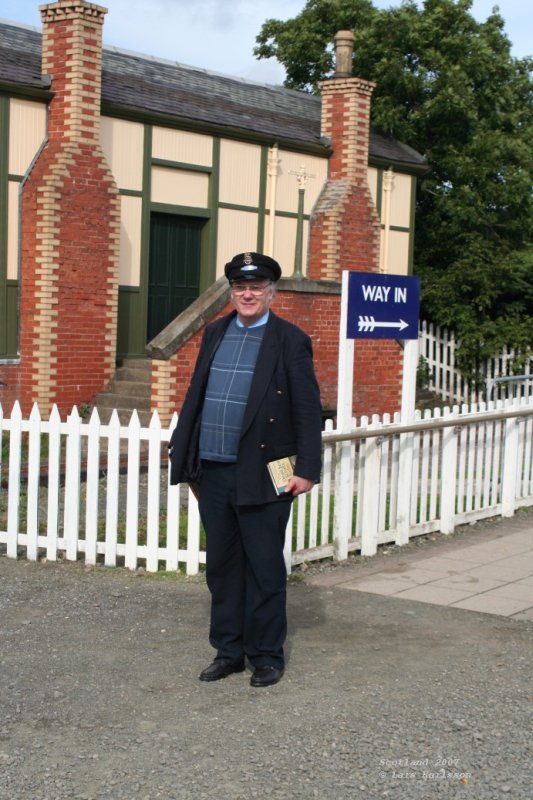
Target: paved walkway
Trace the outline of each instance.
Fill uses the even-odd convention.
[[[531,513],[525,513],[508,520],[480,524],[477,531],[466,529],[465,535],[453,536],[447,541],[440,535],[437,545],[418,552],[403,553],[399,547],[388,559],[382,556],[365,564],[342,568],[308,578],[306,583],[326,587],[339,587],[346,590],[371,593],[401,599],[412,600],[525,620],[533,621],[533,519]]]

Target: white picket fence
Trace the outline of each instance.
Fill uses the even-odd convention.
[[[517,354],[515,350],[507,347],[497,356],[487,359],[480,367],[486,386],[481,395],[473,389],[455,366],[455,355],[457,343],[453,332],[422,320],[419,333],[419,355],[425,359],[431,375],[428,388],[436,393],[443,402],[451,404],[472,403],[481,400],[488,401],[502,399],[528,397],[533,394],[533,355],[529,360],[521,375],[512,375],[512,366]]]
[[[533,505],[533,398],[512,402],[430,411],[407,424],[400,424],[399,416],[365,419],[347,431],[334,431],[330,422],[324,434],[323,480],[307,495],[300,495],[293,505],[285,547],[287,566],[332,556],[342,560],[353,550],[372,556],[380,543],[406,543],[411,537],[433,531],[450,532],[458,525],[495,515],[512,516],[518,507]],[[23,419],[17,403],[6,419],[0,407],[0,549],[10,558],[82,560],[88,565],[124,566],[132,570],[143,567],[150,572],[183,570],[193,576],[206,561],[196,499],[186,486],[168,486],[167,442],[177,418],[166,429],[154,412],[149,428],[142,428],[135,411],[128,426],[121,426],[115,411],[109,424],[102,425],[95,410],[87,423],[74,410],[64,422],[54,408],[48,420],[42,420],[36,405],[28,419]]]

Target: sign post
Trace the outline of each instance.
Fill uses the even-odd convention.
[[[344,432],[351,426],[353,402],[353,378],[354,356],[354,342],[352,338],[345,335],[348,325],[348,319],[349,273],[345,271],[342,274],[342,290],[340,316],[340,333],[339,340],[338,373],[337,416],[337,427]]]
[[[351,465],[351,454],[352,446],[350,441],[344,441],[337,445],[336,452],[334,522],[334,541],[335,555],[338,560],[345,560],[348,556],[348,542],[353,520],[353,471]],[[348,285],[349,273],[345,270],[342,274],[342,286],[340,318],[338,362],[337,421],[337,431],[344,433],[350,432],[352,426],[353,406],[354,341],[346,336],[348,317]]]
[[[404,423],[414,419],[419,324],[420,282],[418,277],[344,271],[342,277],[341,320],[340,324],[337,425],[339,431],[347,432],[351,423],[352,407],[354,355],[353,339],[390,339],[403,340],[403,366],[401,418]],[[338,446],[334,530],[334,540],[338,558],[346,557],[348,541],[352,525],[353,471],[350,466],[350,442],[343,442]],[[377,549],[378,517],[372,492],[364,492],[362,512],[363,530],[361,551],[363,555],[373,555]],[[409,490],[410,484],[406,482],[404,491],[399,492],[397,514],[397,544],[407,542],[411,499]],[[412,468],[413,444],[412,434],[405,434],[400,439],[400,474],[410,476]],[[367,459],[373,463],[379,474],[379,452],[375,449],[378,441],[372,440],[368,446]]]

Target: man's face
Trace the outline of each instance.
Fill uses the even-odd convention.
[[[274,288],[271,281],[257,279],[259,280],[250,280],[232,281],[231,286],[231,291],[232,301],[237,311],[240,321],[245,325],[251,325],[260,319],[269,309],[273,299],[274,293]]]

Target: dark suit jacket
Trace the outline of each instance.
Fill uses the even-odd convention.
[[[302,330],[276,315],[271,310],[258,356],[242,426],[237,463],[237,502],[241,505],[255,505],[280,499],[274,490],[267,468],[267,461],[296,454],[295,475],[318,482],[321,469],[321,407],[319,390],[313,368],[311,340]],[[170,441],[171,484],[201,480],[198,452],[199,427],[204,397],[212,359],[230,321],[237,315],[235,311],[213,323],[206,327],[190,385],[177,424]]]

